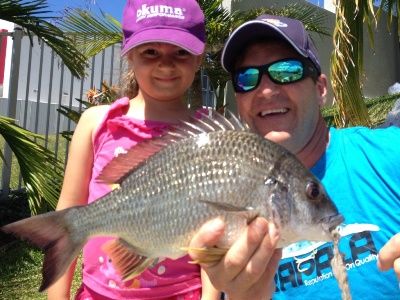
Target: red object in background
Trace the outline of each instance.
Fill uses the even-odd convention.
[[[0,85],[2,85],[4,80],[4,73],[6,56],[7,40],[7,36],[0,36]],[[5,29],[0,29],[0,32],[7,32],[7,30]]]

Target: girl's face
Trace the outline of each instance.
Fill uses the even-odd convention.
[[[139,87],[139,93],[146,99],[165,102],[170,101],[181,101],[194,79],[195,74],[201,63],[202,56],[196,56],[177,46],[165,43],[148,43],[136,47],[131,50],[129,54],[129,58]]]

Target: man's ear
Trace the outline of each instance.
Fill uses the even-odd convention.
[[[325,74],[321,74],[317,79],[316,84],[319,100],[319,105],[322,106],[325,104],[327,92],[327,78]]]

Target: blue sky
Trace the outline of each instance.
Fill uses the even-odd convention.
[[[49,9],[53,11],[53,12],[57,12],[61,11],[66,7],[76,7],[87,8],[89,3],[96,3],[90,5],[90,8],[94,10],[94,11],[99,8],[105,12],[111,15],[119,21],[121,21],[123,7],[124,7],[126,0],[97,0],[93,1],[77,0],[48,0]]]
[[[90,6],[91,9],[95,10],[99,8],[105,12],[109,13],[111,15],[119,21],[121,21],[123,8],[127,0],[48,0],[49,7],[51,11],[57,12],[62,11],[66,7],[80,7],[87,8],[89,3],[91,3]],[[323,6],[325,0],[307,0],[307,1],[316,5]],[[378,4],[381,2],[376,0],[373,3]]]
[[[99,8],[104,11],[108,13],[121,22],[123,8],[127,0],[48,0],[49,7],[52,11],[56,12],[61,11],[66,7],[78,7],[87,8],[89,3],[91,3],[90,6],[91,9],[95,10]],[[308,0],[308,1],[317,5],[323,5],[324,0]]]
[[[307,1],[316,5],[324,6],[323,5],[324,1],[322,0],[307,0]]]

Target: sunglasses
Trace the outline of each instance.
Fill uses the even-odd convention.
[[[304,60],[289,58],[280,60],[268,64],[259,66],[249,66],[240,68],[234,71],[232,77],[234,90],[239,93],[244,93],[249,92],[257,88],[261,81],[263,74],[267,74],[272,82],[282,85],[293,83],[299,81],[308,76],[313,76],[317,77],[318,72],[311,62]]]

